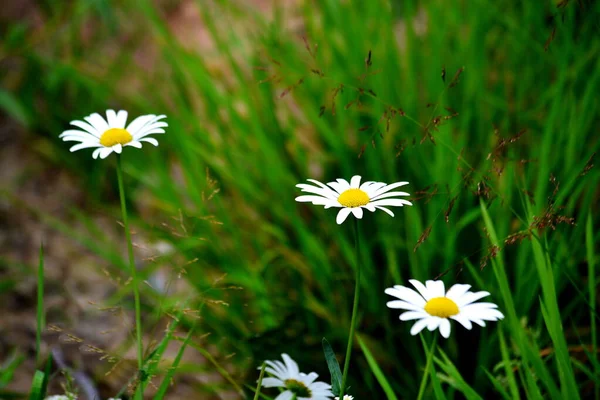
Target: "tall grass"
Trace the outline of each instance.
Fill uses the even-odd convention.
[[[369,213],[363,220],[361,310],[349,381],[351,395],[416,398],[427,359],[418,341],[385,305],[384,288],[414,278],[469,283],[490,293],[507,317],[503,322],[471,333],[455,325],[451,340],[440,342],[429,369],[434,370],[424,397],[471,398],[576,398],[598,393],[597,324],[595,251],[598,241],[598,213],[591,212],[598,199],[599,172],[592,157],[598,150],[600,70],[598,25],[599,3],[566,4],[496,1],[369,2],[305,2],[291,8],[277,8],[268,17],[243,5],[227,2],[195,3],[202,23],[188,32],[206,31],[213,45],[202,49],[175,36],[168,5],[160,9],[148,0],[113,5],[102,1],[54,5],[43,11],[47,24],[37,29],[12,23],[2,44],[2,59],[17,61],[19,69],[3,79],[1,107],[30,129],[43,157],[79,176],[90,197],[89,214],[73,213],[73,219],[88,220],[87,236],[45,216],[49,222],[119,269],[126,268],[113,252],[118,244],[95,234],[90,212],[98,207],[102,213],[118,216],[118,208],[103,206],[118,193],[101,164],[82,152],[71,154],[56,138],[70,120],[110,106],[168,115],[169,129],[159,148],[130,153],[123,163],[124,173],[140,184],[128,189],[144,216],[131,215],[131,223],[154,239],[167,240],[176,248],[177,261],[192,260],[185,277],[198,293],[207,293],[217,275],[226,274],[218,290],[210,290],[211,306],[205,308],[196,331],[214,333],[209,337],[247,374],[236,378],[253,386],[261,362],[287,352],[305,368],[327,375],[320,344],[325,335],[341,360],[350,320],[353,267],[352,235],[335,223],[332,211],[296,206],[294,185],[308,177],[327,180],[359,174],[372,181],[408,180],[416,205],[392,218]],[[142,303],[150,304],[154,292],[141,287]],[[93,33],[83,38],[83,25]],[[138,60],[143,53],[152,61]]]

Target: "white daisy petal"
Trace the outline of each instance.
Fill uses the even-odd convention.
[[[94,151],[92,155],[93,158],[96,159],[97,159],[101,151],[104,147],[100,147],[102,148],[99,148],[95,150]]]
[[[318,374],[314,372],[312,372],[307,375],[305,374],[300,374],[300,379],[302,382],[308,386],[312,384],[316,379],[318,376]]]
[[[385,212],[391,216],[392,217],[394,217],[394,215],[392,211],[386,208],[381,206],[378,206],[374,208],[379,209]]]
[[[360,186],[361,176],[357,175],[356,175],[351,178],[350,185],[351,188],[359,188]]]
[[[323,197],[311,195],[304,195],[295,198],[295,201],[300,202],[310,202],[315,205],[327,205],[331,204],[331,200],[328,199]]]
[[[463,307],[489,295],[490,295],[490,293],[485,291],[482,291],[478,292],[469,292],[459,298],[456,302],[459,307]]]
[[[456,314],[458,315],[451,316],[450,318],[455,320],[461,324],[464,327],[469,330],[473,329],[472,328],[472,324],[470,320],[465,316],[461,314]]]
[[[128,112],[124,110],[120,110],[117,114],[115,123],[115,127],[124,129],[125,127],[128,114]]]
[[[404,301],[398,300],[394,300],[386,303],[387,308],[402,309],[413,311],[421,311],[423,310],[423,306],[420,307],[414,304]]]
[[[342,178],[338,178],[337,180],[336,178],[337,183],[343,187],[344,187],[344,190],[350,189],[351,187],[349,182]]]
[[[405,192],[389,192],[382,194],[378,195],[375,197],[371,198],[371,201],[378,200],[391,197],[400,196],[410,196],[410,194]]]
[[[147,142],[153,144],[154,146],[158,146],[159,143],[158,142],[156,139],[148,137],[143,137],[145,138],[139,139],[139,142]]]
[[[107,122],[101,115],[97,113],[94,113],[87,117],[83,118],[92,125],[97,131],[101,133],[111,128]]]
[[[107,117],[106,121],[107,121],[109,126],[112,127],[118,127],[116,123],[117,121],[117,115],[114,110],[111,109],[106,111],[106,115]]]
[[[310,193],[322,196],[329,199],[337,201],[338,196],[335,192],[328,188],[320,188],[308,185],[297,184],[299,185],[295,185],[300,188],[302,192]]]
[[[150,130],[142,132],[144,133],[139,133],[133,136],[135,140],[138,140],[149,135],[154,134],[164,134],[165,132],[165,130],[161,128],[157,128]]]
[[[424,307],[426,303],[425,299],[412,289],[402,286],[398,285],[393,288],[386,288],[385,293],[389,295],[394,296],[411,304],[418,306],[422,308]]]
[[[410,201],[402,199],[381,199],[383,200],[378,200],[372,201],[369,203],[375,206],[404,206],[406,205],[411,206],[412,204]]]
[[[447,297],[455,301],[456,302],[471,288],[471,285],[465,284],[455,284],[447,291],[446,296]]]
[[[288,390],[286,390],[278,395],[275,399],[276,400],[289,400],[293,399],[294,396],[292,392]]]
[[[136,118],[130,122],[126,129],[128,131],[133,135],[136,135],[140,129],[141,128],[148,122],[154,118],[155,118],[155,115],[144,115]]]
[[[410,334],[414,336],[415,335],[422,331],[426,326],[428,322],[429,318],[425,318],[418,321],[411,327]]]
[[[104,148],[101,148],[99,155],[101,159],[104,159],[113,152],[112,148],[102,147]]]
[[[417,290],[426,301],[428,301],[435,296],[429,292],[429,289],[428,289],[420,282],[416,280],[412,279],[408,281],[417,289]]]
[[[362,219],[363,215],[363,211],[361,207],[354,207],[356,208],[351,208],[351,211],[356,218],[358,219]]]
[[[312,179],[308,179],[308,181],[312,182],[318,186],[316,187],[305,184],[297,184],[296,186],[308,192],[309,189],[318,189],[322,190],[322,193],[326,193],[326,197],[334,199],[338,200],[337,199],[340,193],[338,193],[333,190],[328,186],[322,183]]]
[[[123,145],[124,147],[129,146],[131,146],[137,148],[142,148],[142,144],[140,142],[133,140],[135,141],[132,141]]]
[[[73,146],[69,149],[71,153],[72,152],[82,149],[87,148],[91,148],[100,147],[102,146],[96,143],[80,143],[78,144]]]
[[[445,295],[444,283],[440,280],[435,281],[431,280],[427,280],[429,281],[426,281],[426,286],[428,291],[432,297],[444,297]]]
[[[263,378],[261,385],[264,387],[285,387],[285,383],[281,380],[276,378],[270,377],[265,377],[267,378]]]
[[[433,316],[428,316],[427,323],[427,329],[430,331],[432,331],[438,328],[445,319]]]
[[[98,138],[100,137],[101,133],[93,126],[85,122],[75,120],[77,121],[71,121],[70,124],[80,128],[94,136]]]
[[[346,219],[349,214],[350,214],[351,210],[350,208],[346,208],[344,207],[339,211],[337,216],[336,218],[336,222],[338,225],[343,223]]]
[[[113,151],[114,151],[119,154],[122,152],[122,147],[124,147],[120,144],[118,144],[112,147]]]
[[[388,185],[382,182],[374,182],[373,184],[366,186],[363,190],[368,194],[370,199],[373,199],[376,195],[376,193],[381,189]]]
[[[375,197],[380,195],[391,190],[408,184],[410,182],[397,182],[392,184],[384,186],[376,191],[377,192],[373,193],[373,197]]]
[[[281,355],[283,359],[288,371],[291,376],[295,376],[299,374],[299,371],[298,364],[293,360],[285,353]]]
[[[422,311],[409,311],[401,314],[399,318],[400,320],[405,321],[417,319],[426,318],[429,316],[426,312]]]
[[[448,319],[445,318],[441,320],[441,322],[439,328],[441,334],[444,338],[448,338],[450,335],[451,328],[450,323]]]
[[[84,139],[92,139],[97,140],[98,137],[87,131],[75,130],[67,130],[65,131],[59,135],[59,138],[61,138],[69,136],[76,137],[80,137]]]

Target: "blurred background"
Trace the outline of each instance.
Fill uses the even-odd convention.
[[[86,399],[86,385],[105,399],[123,391],[136,375],[132,306],[113,157],[93,161],[90,151],[69,152],[70,145],[57,139],[73,120],[108,109],[127,109],[131,119],[140,114],[166,114],[169,127],[158,148],[125,149],[123,160],[137,265],[143,277],[142,299],[145,348],[153,350],[176,315],[181,319],[153,379],[157,386],[181,345],[181,338],[195,329],[167,398],[239,398],[252,393],[262,361],[288,353],[305,373],[316,371],[324,381],[330,381],[320,342],[326,336],[342,362],[348,333],[353,289],[353,240],[351,224],[335,225],[335,211],[293,201],[300,191],[293,185],[312,178],[327,182],[359,174],[366,180],[389,182],[406,180],[414,206],[396,210],[394,219],[383,213],[367,213],[360,223],[364,267],[358,333],[349,381],[354,398],[392,398],[381,383],[382,374],[398,398],[415,399],[426,359],[418,337],[409,336],[410,324],[399,322],[397,310],[387,309],[384,288],[414,279],[473,284],[475,290],[488,290],[502,311],[511,306],[499,295],[494,267],[503,265],[523,331],[536,345],[554,379],[559,375],[539,303],[541,293],[534,236],[543,244],[544,258],[551,262],[569,355],[583,367],[574,373],[582,394],[593,396],[596,365],[586,348],[590,335],[594,268],[589,265],[598,247],[600,52],[600,5],[592,1],[324,1],[290,0],[214,1],[4,0],[0,14],[0,398],[26,397],[36,365],[36,273],[40,243],[44,243],[46,325],[41,353],[55,356],[48,393],[57,394],[71,384]],[[499,346],[510,333],[507,323],[470,331],[454,324],[452,337],[440,345],[466,383],[484,399],[497,398],[509,386],[506,369],[518,370],[523,351],[516,345]],[[470,398],[454,371],[439,370],[448,398]]]

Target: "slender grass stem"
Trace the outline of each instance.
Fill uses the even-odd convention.
[[[354,218],[355,244],[355,290],[349,336],[344,365],[343,374],[339,398],[342,399],[345,393],[346,384],[354,338],[356,325],[357,313],[359,301],[360,289],[361,268],[360,255],[360,245],[358,223],[358,219]]]
[[[40,246],[39,257],[39,262],[37,276],[37,313],[36,318],[37,322],[36,327],[36,365],[39,365],[41,354],[40,355],[41,347],[41,334],[44,328],[45,323],[44,308],[44,255],[43,242]]]
[[[593,225],[592,212],[590,208],[586,224],[586,242],[588,266],[588,286],[589,296],[591,331],[592,353],[594,355],[598,354],[597,340],[596,313],[596,298],[595,259],[593,239]],[[594,387],[594,399],[600,399],[600,384],[596,380]]]
[[[266,363],[264,362],[263,362],[260,373],[255,392],[254,400],[258,400],[260,396],[261,387],[266,367]]]
[[[427,360],[425,370],[421,382],[418,395],[417,400],[421,400],[423,398],[425,390],[427,384],[427,380],[430,373],[430,368],[432,368],[433,360],[433,356],[436,347],[438,335],[435,334],[432,344],[428,352],[424,340],[422,340],[424,348],[427,354]]]
[[[133,288],[135,307],[135,318],[136,334],[137,348],[138,370],[142,372],[143,364],[143,348],[142,337],[141,314],[140,299],[137,273],[134,260],[133,248],[128,221],[122,173],[121,155],[117,155],[117,174],[123,223],[128,247],[128,255]]]

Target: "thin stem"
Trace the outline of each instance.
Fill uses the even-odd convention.
[[[136,336],[137,346],[138,366],[138,370],[141,371],[143,367],[143,352],[140,299],[139,292],[137,273],[134,260],[133,248],[128,221],[122,173],[121,156],[117,154],[117,174],[123,223],[128,247],[129,266],[131,274],[135,305],[135,314]]]
[[[45,327],[44,300],[44,254],[43,243],[41,243],[39,253],[39,262],[37,276],[37,312],[36,321],[37,319],[36,328],[36,365],[40,366],[39,365],[41,354],[41,334]]]
[[[258,379],[257,386],[255,392],[254,400],[258,400],[260,396],[262,382],[264,375],[266,367],[266,363],[264,361],[261,367],[261,371],[259,377],[259,381]]]
[[[358,219],[354,218],[355,244],[355,285],[355,289],[351,322],[348,343],[347,347],[342,380],[339,399],[343,399],[345,393],[346,383],[349,367],[355,332],[360,290],[361,267],[360,258],[360,246],[358,224]]]
[[[438,336],[439,335],[435,334],[432,344],[427,355],[427,360],[425,369],[421,383],[418,395],[417,400],[421,400],[423,397],[428,378],[430,371],[429,371],[432,365],[433,355],[435,351]],[[423,346],[427,353],[427,350],[424,339],[422,339]]]

